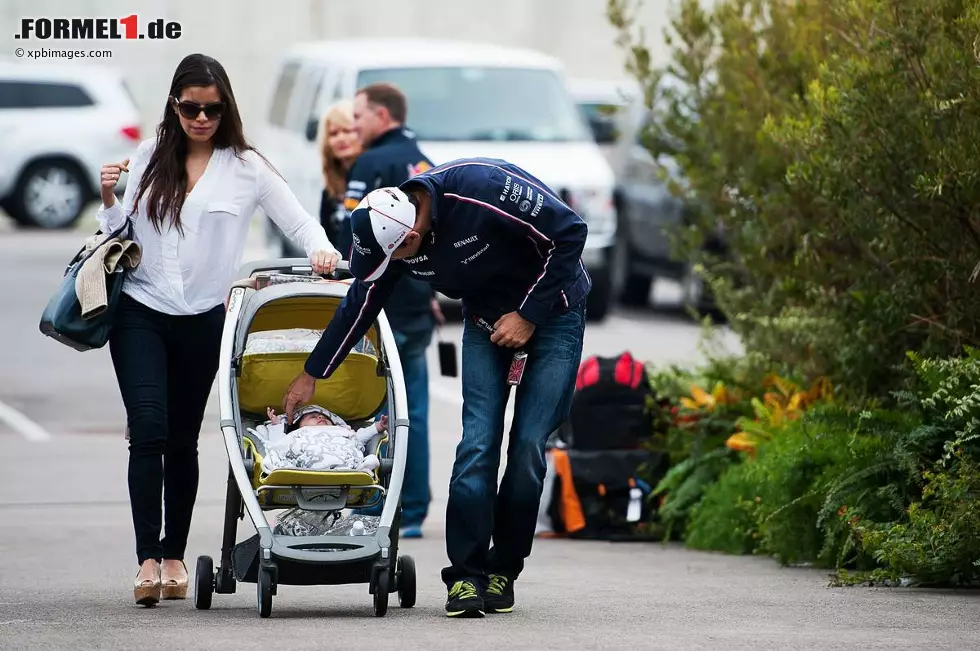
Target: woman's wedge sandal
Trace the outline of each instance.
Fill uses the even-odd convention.
[[[134,582],[134,597],[137,604],[148,607],[156,605],[161,600],[161,582],[159,576],[155,579],[149,579],[139,580],[139,570],[136,579]]]
[[[181,561],[185,571],[184,579],[169,579],[165,581],[161,579],[162,589],[162,598],[166,600],[181,599],[185,599],[187,594],[189,578],[187,571],[186,564]]]

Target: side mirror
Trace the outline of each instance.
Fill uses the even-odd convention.
[[[311,142],[315,141],[316,139],[319,125],[319,121],[313,118],[310,118],[307,123],[305,133],[307,139]]]
[[[590,117],[589,124],[595,140],[599,144],[614,144],[617,140],[618,135],[615,123],[610,119],[606,119]]]

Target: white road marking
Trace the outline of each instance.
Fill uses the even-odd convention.
[[[17,410],[0,400],[0,422],[3,422],[16,431],[29,441],[34,442],[45,442],[51,440],[51,436],[49,432]]]

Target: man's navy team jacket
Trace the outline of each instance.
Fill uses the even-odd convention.
[[[498,159],[476,158],[452,161],[419,174],[399,186],[406,192],[421,184],[431,197],[432,227],[414,258],[392,260],[386,272],[372,284],[354,280],[343,302],[306,362],[305,371],[314,377],[329,377],[375,320],[402,273],[430,283],[439,292],[462,301],[465,312],[495,323],[502,315],[515,311],[536,326],[582,302],[591,290],[591,280],[581,260],[587,234],[586,222],[554,194],[544,183],[517,166]]]

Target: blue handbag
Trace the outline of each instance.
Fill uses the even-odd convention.
[[[83,246],[73,258],[66,269],[60,286],[43,311],[39,326],[42,333],[78,351],[84,351],[101,348],[107,343],[113,322],[115,310],[119,300],[124,279],[126,272],[107,274],[105,278],[108,304],[105,310],[94,316],[87,318],[81,317],[81,305],[76,292],[76,278],[83,265],[98,249],[104,243],[127,232],[126,239],[131,238],[132,221],[127,218],[127,223],[112,233],[89,251]],[[99,230],[96,235],[103,234]]]

